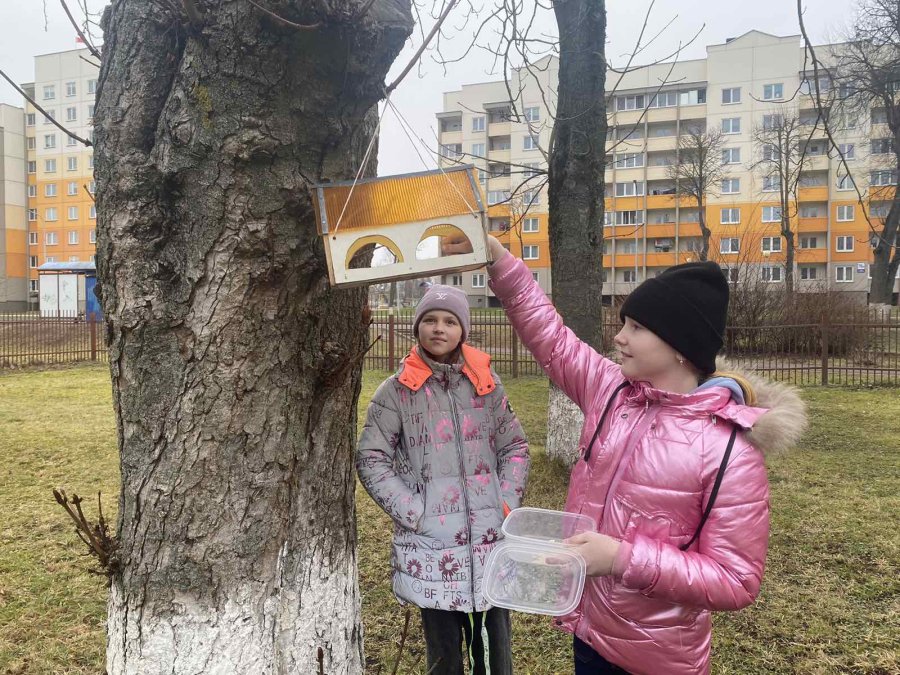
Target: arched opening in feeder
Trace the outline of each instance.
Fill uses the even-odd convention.
[[[345,263],[347,269],[374,268],[403,262],[403,256],[398,246],[388,237],[381,235],[369,235],[357,239],[348,250]]]
[[[426,260],[441,257],[441,240],[445,238],[450,238],[454,240],[463,240],[468,241],[471,246],[471,241],[464,231],[454,225],[448,224],[440,224],[429,227],[424,231],[416,248],[416,260]]]

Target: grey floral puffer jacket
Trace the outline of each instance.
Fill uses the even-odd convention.
[[[517,509],[523,497],[529,466],[527,439],[486,354],[463,344],[463,363],[452,365],[435,363],[414,347],[396,374],[383,382],[372,398],[358,446],[356,466],[361,482],[376,503],[391,516],[395,523],[392,552],[393,590],[398,599],[420,607],[471,612],[489,609],[480,590],[485,559],[500,538],[505,506]]]

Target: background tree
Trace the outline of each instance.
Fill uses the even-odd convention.
[[[706,221],[706,207],[708,196],[718,194],[722,181],[727,175],[727,168],[723,156],[725,139],[720,128],[713,129],[690,126],[678,139],[676,162],[667,166],[667,176],[676,183],[677,195],[691,199],[697,207],[698,211],[702,242],[699,259],[704,262],[709,259],[711,231]]]
[[[409,4],[404,0],[323,4],[300,0],[228,1],[114,0],[103,17],[104,44],[95,116],[99,283],[106,322],[122,474],[117,555],[111,566],[107,660],[109,673],[208,672],[360,673],[363,668],[355,546],[353,456],[357,396],[368,322],[364,290],[331,290],[308,189],[313,182],[354,176],[376,129],[375,103],[384,95],[384,75],[413,28]]]
[[[803,125],[798,115],[784,107],[765,115],[762,124],[754,128],[753,139],[759,154],[754,166],[761,174],[764,192],[776,192],[778,200],[777,215],[780,226],[780,234],[785,243],[785,291],[790,296],[794,291],[794,267],[796,244],[792,223],[798,216],[799,207],[798,192],[802,174],[807,163],[807,147],[812,134],[808,127]]]

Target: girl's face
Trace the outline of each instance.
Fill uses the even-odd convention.
[[[459,345],[462,337],[463,329],[458,319],[453,313],[442,310],[432,310],[425,314],[418,326],[418,342],[423,348],[439,361],[449,358]]]
[[[679,356],[675,349],[670,346],[651,331],[629,317],[625,317],[625,323],[613,340],[620,354],[623,374],[628,378],[652,383],[665,381],[685,368],[678,361]]]

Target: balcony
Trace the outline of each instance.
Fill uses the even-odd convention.
[[[820,155],[806,155],[803,159],[803,171],[827,171],[830,167],[830,162],[829,158],[825,153]]]
[[[664,165],[655,165],[653,166],[648,166],[646,173],[648,180],[669,180],[669,167]]]
[[[827,262],[827,251],[825,248],[805,249],[801,249],[797,248],[795,252],[795,261],[799,264],[822,263]]]
[[[512,128],[511,122],[508,119],[503,121],[493,122],[489,122],[489,133],[492,135],[510,135]]]
[[[647,138],[647,152],[668,151],[673,151],[677,149],[678,145],[678,136],[673,135],[671,136],[652,136]]]
[[[658,122],[663,122],[676,121],[679,116],[677,107],[673,106],[672,107],[660,108],[653,108],[648,110],[647,113],[646,118],[649,123]]]
[[[797,232],[826,232],[828,225],[828,218],[823,216],[821,217],[799,218],[797,222]]]
[[[805,187],[800,187],[798,191],[798,198],[800,202],[804,202],[813,201],[818,202],[827,201],[828,197],[828,185],[821,185],[823,186]]]

